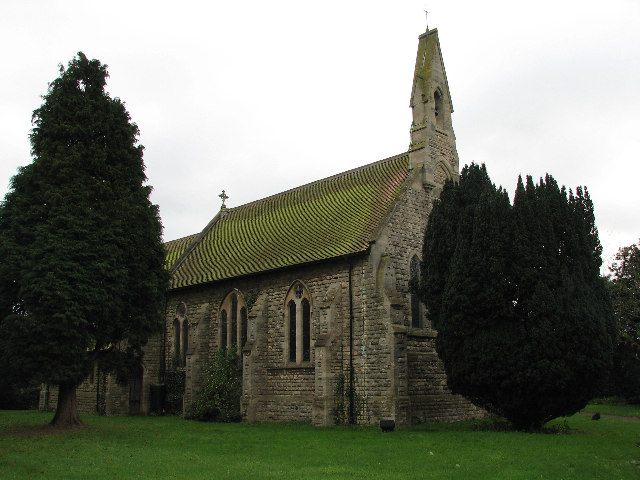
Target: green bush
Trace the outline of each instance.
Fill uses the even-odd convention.
[[[187,418],[203,421],[224,422],[237,422],[242,419],[240,408],[240,400],[242,393],[242,367],[240,358],[235,349],[233,348],[228,351],[220,350],[215,352],[207,368],[206,375],[206,383],[186,413]]]

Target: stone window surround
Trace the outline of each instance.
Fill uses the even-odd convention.
[[[311,363],[311,330],[313,309],[311,299],[308,288],[302,281],[297,280],[293,282],[286,295],[283,307],[284,323],[284,361],[286,366],[309,366]],[[303,342],[304,335],[303,328],[303,300],[307,300],[309,307],[309,330],[307,336],[309,359],[303,360],[304,347]],[[296,335],[295,343],[296,347],[295,362],[290,360],[291,356],[290,321],[290,302],[295,303],[296,329],[295,327]]]
[[[243,339],[246,343],[248,332],[248,312],[245,300],[243,294],[237,289],[233,289],[225,296],[220,308],[219,317],[219,326],[218,330],[219,348],[226,350],[234,346],[239,352],[243,346]],[[236,301],[236,328],[235,343],[232,331],[233,309],[233,303],[234,294]],[[223,320],[226,316],[226,328],[223,328]],[[223,332],[226,333],[226,339],[223,339]]]
[[[425,328],[424,307],[418,296],[411,292],[411,284],[410,282],[408,291],[409,297],[409,327],[413,329],[420,329]],[[409,281],[414,280],[413,276],[417,274],[417,282],[420,278],[420,267],[421,259],[419,254],[415,252],[411,252],[409,255],[409,259],[407,267],[409,272]],[[415,264],[412,269],[413,262],[417,262],[417,271],[415,271]],[[416,317],[417,315],[418,324],[416,324]]]
[[[186,356],[189,345],[189,322],[187,316],[187,308],[185,302],[179,302],[176,308],[176,314],[172,326],[173,341],[172,350],[172,358],[173,362],[176,367],[184,367],[186,364]]]

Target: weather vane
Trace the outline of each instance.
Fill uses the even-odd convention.
[[[428,13],[429,13],[425,8],[424,13],[425,11],[426,27],[427,31],[429,30],[428,25]]]
[[[222,190],[222,193],[218,196],[222,199],[222,203],[221,208],[222,209],[226,208],[225,202],[229,197],[226,195],[225,190]]]

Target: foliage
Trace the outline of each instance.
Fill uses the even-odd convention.
[[[75,392],[75,388],[89,373],[96,362],[102,371],[116,372],[122,382],[140,366],[143,347],[150,335],[158,330],[166,278],[158,208],[149,201],[150,187],[144,185],[143,147],[137,144],[138,129],[120,100],[105,93],[108,67],[79,53],[50,85],[42,106],[34,111],[31,139],[33,163],[21,168],[11,181],[10,189],[0,207],[0,363],[18,367],[22,377],[62,386],[58,407]]]
[[[204,421],[225,422],[237,422],[242,419],[240,408],[240,400],[242,393],[242,367],[241,360],[234,347],[227,351],[219,350],[214,353],[206,371],[205,384],[195,400],[190,407],[187,417],[193,419]]]
[[[535,478],[572,480],[583,479],[638,479],[638,423],[608,420],[592,421],[587,415],[568,418],[569,427],[580,434],[536,434],[516,432],[474,430],[475,422],[430,424],[399,428],[392,433],[383,434],[378,426],[364,427],[339,426],[319,428],[304,424],[246,423],[215,424],[185,421],[176,417],[103,417],[87,415],[85,419],[89,429],[76,429],[66,434],[46,435],[38,427],[51,415],[38,412],[0,412],[0,450],[2,454],[2,473],[4,478],[65,479],[114,478],[123,480],[153,478],[190,479],[214,478],[219,480],[247,478],[254,480],[280,478],[322,479],[333,478],[392,480],[407,479],[499,479],[522,480]],[[549,425],[563,425],[562,419]]]
[[[615,261],[610,268],[611,275],[608,284],[618,329],[618,342],[615,353],[612,380],[614,393],[621,395],[634,403],[640,403],[640,247],[636,244],[619,249]]]
[[[638,358],[640,358],[640,248],[637,243],[630,246],[620,248],[616,256],[615,261],[610,268],[611,278],[611,293],[615,316],[618,323],[620,338],[622,342],[632,345],[638,352]]]
[[[350,406],[351,390],[353,387],[353,418],[357,421],[358,416],[363,412],[363,398],[357,393],[355,385],[351,386],[347,384],[347,379],[344,373],[341,372],[336,379],[335,393],[334,396],[336,402],[333,411],[334,421],[336,425],[345,424],[350,424],[350,419],[349,410]]]
[[[22,386],[18,383],[10,382],[4,377],[0,377],[0,409],[15,410],[32,409],[37,408],[38,404],[40,385],[33,383]]]
[[[611,309],[604,281],[599,275],[601,249],[594,220],[593,206],[586,189],[578,188],[575,194],[559,187],[549,174],[535,186],[530,176],[525,184],[519,179],[514,202],[510,204],[506,192],[492,184],[484,166],[472,165],[464,168],[459,184],[447,183],[433,209],[425,233],[421,282],[418,291],[429,310],[432,321],[438,332],[436,347],[445,367],[450,388],[490,412],[507,418],[519,429],[538,429],[550,419],[578,412],[599,391],[610,369],[614,331]]]

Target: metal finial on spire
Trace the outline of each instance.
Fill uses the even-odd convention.
[[[225,202],[229,197],[226,195],[225,190],[222,190],[222,193],[218,197],[222,199],[222,203],[221,208],[222,209],[226,208]]]
[[[425,14],[426,24],[426,28],[427,32],[429,31],[428,22],[428,13],[429,13],[426,9],[424,10]]]

